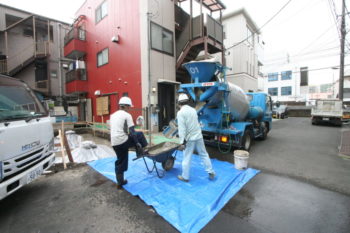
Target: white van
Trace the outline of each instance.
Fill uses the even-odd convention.
[[[30,183],[38,177],[53,164],[54,160],[53,146],[54,140],[52,123],[49,114],[29,87],[22,81],[2,75],[0,75],[0,200],[14,192],[26,184]]]

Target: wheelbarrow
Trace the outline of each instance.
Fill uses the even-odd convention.
[[[148,147],[149,148],[145,149],[144,154],[141,155],[133,160],[134,160],[138,159],[142,157],[148,172],[151,173],[155,170],[157,175],[160,179],[161,178],[165,175],[165,171],[168,171],[172,169],[174,165],[175,157],[176,159],[177,150],[181,145],[177,143],[171,142],[164,142],[162,143]],[[146,157],[152,160],[153,167],[149,167],[145,158]],[[157,162],[161,164],[164,171],[160,172],[157,166]]]

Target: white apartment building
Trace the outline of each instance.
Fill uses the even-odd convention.
[[[304,102],[308,101],[308,93],[309,89],[308,84],[308,67],[294,67],[290,64],[286,64],[265,73],[264,78],[264,92],[268,93],[272,98],[273,101],[286,102]]]
[[[344,79],[343,88],[344,86],[343,93],[343,101],[347,103],[350,103],[350,70],[345,70],[344,73]],[[334,96],[336,99],[339,92],[339,80],[336,80],[334,83],[334,92],[335,96]]]
[[[222,18],[225,35],[224,44],[226,49],[225,55],[226,65],[233,70],[227,71],[227,77],[229,81],[241,87],[246,92],[250,90],[255,91],[262,91],[262,85],[258,85],[258,78],[262,77],[261,68],[263,65],[263,42],[261,39],[260,33],[255,23],[244,8],[239,10],[225,15]]]

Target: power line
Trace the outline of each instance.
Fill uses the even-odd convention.
[[[256,31],[259,31],[275,18],[292,0],[290,0],[285,4],[284,4],[280,10],[276,13],[266,22]],[[251,34],[243,40],[225,49],[225,51],[226,51],[232,48],[237,46],[247,40],[254,35],[253,33]]]
[[[339,37],[339,41],[341,37],[341,34],[339,28],[338,21],[337,19],[338,15],[336,11],[336,7],[334,1],[335,0],[328,0],[328,1],[331,11],[333,18],[334,19],[337,30],[338,35]],[[345,38],[345,43],[348,50],[350,50],[350,44]],[[347,15],[350,17],[346,7],[345,5],[346,12],[347,10]],[[333,8],[332,6],[333,4]]]
[[[298,57],[302,56],[306,56],[312,54],[322,53],[324,51],[337,49],[340,47],[338,46],[334,47],[324,49],[315,51],[317,50],[315,50],[305,53],[294,55],[290,56],[290,58]],[[285,55],[284,57],[280,57],[271,59],[266,61],[267,62],[278,60],[280,60],[285,59]]]
[[[307,60],[318,59],[327,58],[336,56],[340,56],[340,53],[339,52],[335,53],[325,54],[321,56],[319,55],[314,55],[311,57],[307,57],[298,59],[293,63]],[[272,65],[281,64],[285,63],[285,59],[281,59],[280,61],[276,60],[275,62],[267,63],[264,65]],[[345,53],[348,54],[350,53]]]
[[[340,68],[340,66],[330,66],[328,67],[323,67],[312,69],[307,69],[308,73],[310,71],[316,71],[328,69],[335,68]],[[300,73],[300,71],[292,71],[292,73]],[[346,64],[343,66],[350,66],[350,64]],[[268,77],[268,75],[264,75],[261,77]],[[280,75],[279,73],[278,75]]]
[[[327,28],[326,31],[325,31],[314,40],[298,52],[296,55],[300,54],[301,52],[308,48],[312,45],[313,45],[315,41],[319,40],[321,38],[334,27],[333,26],[332,24],[331,27]]]

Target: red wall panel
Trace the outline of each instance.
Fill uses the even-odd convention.
[[[93,108],[93,113],[96,121],[101,121],[101,117],[97,117],[96,112],[96,97],[94,93],[97,89],[103,94],[118,92],[118,95],[110,95],[110,112],[112,113],[117,110],[117,102],[124,92],[127,92],[135,107],[140,109],[142,105],[141,82],[140,22],[139,9],[139,0],[118,1],[114,0],[106,0],[108,5],[108,15],[99,22],[95,23],[95,9],[104,1],[100,0],[87,0],[81,7],[76,14],[76,16],[85,15],[85,19],[79,23],[86,29],[86,54],[85,58],[87,70],[87,82],[88,98],[92,98]],[[109,63],[97,68],[97,53],[105,48],[109,48]],[[119,43],[112,42],[111,37],[119,35]],[[141,111],[131,111],[134,118],[141,114]],[[109,119],[109,116],[104,116],[104,120]]]
[[[77,92],[87,92],[88,90],[88,83],[85,81],[80,80],[76,80],[71,82],[70,82],[66,84],[66,92],[67,94]]]
[[[87,51],[86,50],[86,43],[87,42],[76,39],[72,39],[66,46],[65,44],[64,51],[64,56],[66,56],[73,52],[71,51],[77,50],[83,52]]]

